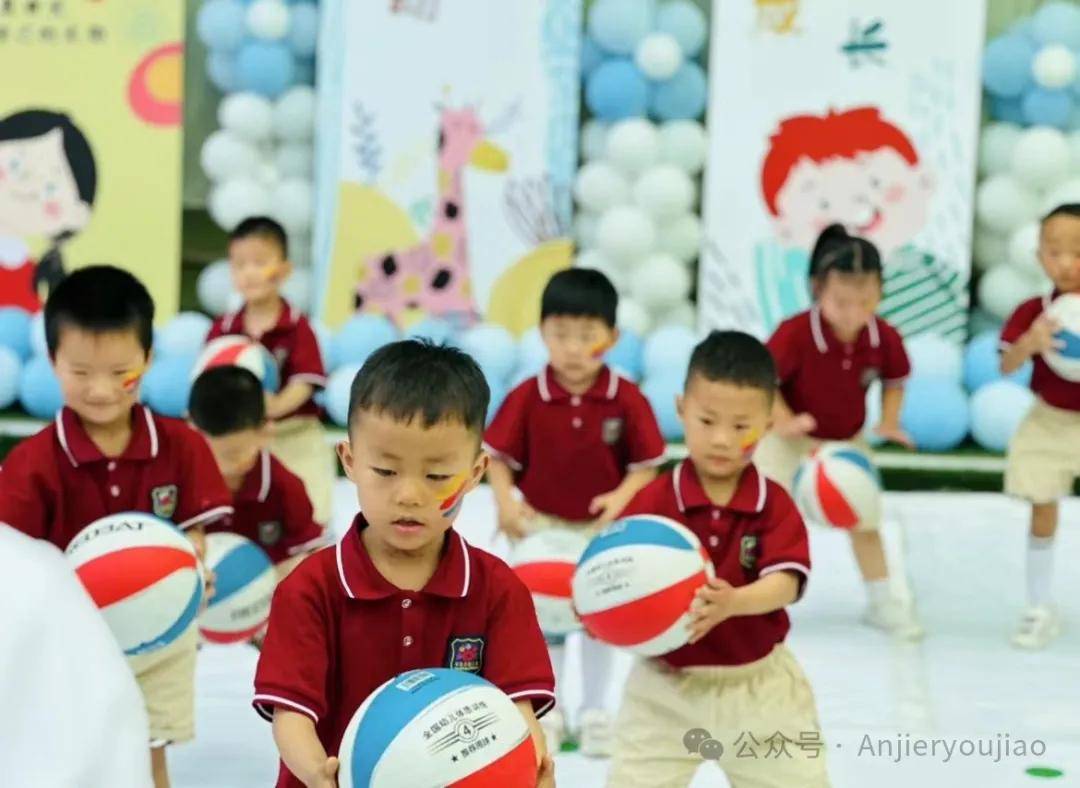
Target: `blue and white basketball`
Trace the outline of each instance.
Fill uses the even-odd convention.
[[[239,366],[249,370],[261,381],[265,390],[271,392],[276,392],[280,385],[280,373],[276,360],[262,344],[240,335],[228,335],[212,340],[199,357],[192,372],[193,382],[205,370],[218,366]]]
[[[687,626],[690,606],[698,589],[713,576],[713,564],[695,534],[684,526],[668,518],[650,515],[636,515],[616,521],[592,540],[578,564],[573,579],[573,600],[585,630],[597,639],[644,656],[659,656],[685,645],[690,635]]]
[[[96,521],[79,532],[68,545],[65,552],[77,575],[105,619],[125,654],[132,655],[152,652],[169,645],[182,635],[194,621],[203,596],[202,573],[192,544],[174,524],[145,513],[132,512],[112,515]]]
[[[1062,327],[1055,336],[1059,346],[1043,354],[1044,359],[1054,372],[1066,380],[1073,382],[1080,382],[1080,294],[1069,293],[1061,295],[1053,301],[1046,313]]]
[[[206,535],[206,567],[215,573],[214,594],[199,619],[200,633],[206,641],[221,644],[246,642],[260,632],[266,624],[277,580],[273,564],[263,549],[245,537],[230,532],[216,532]]]
[[[792,487],[794,499],[804,516],[813,522],[844,530],[873,530],[880,521],[882,485],[880,475],[872,460],[863,450],[851,444],[838,442],[824,444],[803,461],[796,474]]]
[[[383,684],[360,706],[347,727],[339,747],[339,788],[398,788],[402,786],[454,786],[460,788],[503,788],[536,784],[537,756],[526,721],[511,699],[491,683],[470,672],[439,668],[408,671]]]

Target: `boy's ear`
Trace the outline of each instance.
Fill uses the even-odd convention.
[[[352,467],[353,457],[350,443],[347,439],[339,442],[336,446],[336,453],[346,476],[349,480],[355,483]]]
[[[685,419],[684,413],[684,396],[681,394],[677,394],[675,398],[676,410],[678,418],[682,421]]]
[[[480,484],[490,465],[490,457],[486,451],[481,450],[473,464],[472,475],[469,483],[468,492],[474,489]]]

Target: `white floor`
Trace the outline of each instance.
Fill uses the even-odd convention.
[[[815,687],[834,787],[876,788],[977,786],[991,788],[1080,785],[1080,571],[1080,504],[1072,500],[1063,509],[1063,527],[1058,538],[1056,594],[1066,621],[1066,634],[1047,651],[1030,655],[1012,650],[1007,641],[1022,606],[1026,508],[997,495],[955,494],[889,494],[889,541],[894,547],[903,533],[908,571],[928,635],[920,645],[902,645],[857,624],[864,598],[845,536],[816,530],[811,534],[815,568],[806,597],[792,609],[794,624],[790,643]],[[269,726],[255,715],[248,703],[257,653],[248,647],[209,647],[201,651],[198,676],[198,739],[170,752],[171,768],[176,788],[251,788],[273,785],[277,761]],[[468,498],[458,525],[473,544],[499,552],[503,545],[492,545],[494,522],[489,492],[483,487]],[[606,763],[565,754],[557,758],[557,781],[564,788],[603,786]],[[936,756],[914,754],[918,739],[945,739],[955,748],[1001,743],[1003,757],[953,754],[948,762],[939,743]],[[356,505],[344,482],[338,492],[336,529],[346,526]],[[694,788],[728,784],[711,763],[698,772]],[[610,700],[613,711],[630,661],[621,657]],[[1004,741],[1014,750],[1021,740],[1043,754],[1004,758]],[[1064,774],[1051,780],[1027,775],[1027,768],[1051,767]],[[878,740],[892,741],[893,755],[883,754]],[[897,760],[898,741],[909,745]]]

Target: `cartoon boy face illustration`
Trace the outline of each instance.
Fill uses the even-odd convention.
[[[54,128],[41,135],[20,139],[0,140],[0,233],[13,236],[55,238],[64,233],[75,232],[85,227],[91,216],[91,206],[82,196],[65,152],[63,132],[60,128]]]

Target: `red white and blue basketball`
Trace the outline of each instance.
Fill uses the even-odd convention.
[[[248,641],[262,630],[266,623],[277,580],[273,564],[263,549],[253,542],[239,535],[226,532],[216,532],[206,535],[206,567],[215,573],[214,594],[205,610],[199,616],[199,630],[204,639],[209,642],[223,644]]]
[[[452,786],[458,788],[505,788],[535,784],[537,769],[536,753],[526,721],[511,699],[491,683],[470,672],[440,668],[407,671],[382,685],[360,706],[347,727],[340,744],[338,782],[340,788],[398,788],[402,786]]]
[[[871,458],[861,448],[845,443],[825,443],[804,460],[796,474],[792,487],[796,503],[807,519],[831,527],[846,530],[866,530],[876,528],[880,519],[882,486],[880,475]]]
[[[132,655],[151,652],[167,646],[181,636],[195,620],[203,595],[202,575],[193,545],[173,524],[148,514],[132,512],[108,516],[89,525],[73,538],[65,552],[80,580],[104,617],[125,654]]]
[[[1054,372],[1064,379],[1073,382],[1080,382],[1080,294],[1063,294],[1056,298],[1047,311],[1048,315],[1058,323],[1061,328],[1055,335],[1058,346],[1043,354],[1044,359]]]
[[[206,370],[218,366],[239,366],[249,370],[261,381],[265,390],[273,392],[278,390],[280,383],[280,372],[276,361],[271,353],[260,343],[240,335],[228,335],[212,340],[199,357],[192,372],[192,381]]]
[[[578,562],[588,546],[588,540],[584,534],[563,528],[553,528],[536,532],[518,542],[512,551],[508,562],[532,594],[540,627],[546,637],[556,639],[582,628],[572,606],[572,580]]]
[[[685,645],[690,635],[687,628],[690,607],[696,593],[713,575],[712,563],[696,535],[686,527],[668,518],[650,515],[636,515],[618,520],[593,539],[580,560],[572,581],[573,599],[585,630],[597,639],[644,656],[659,656]]]

